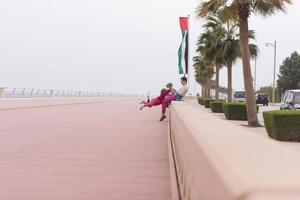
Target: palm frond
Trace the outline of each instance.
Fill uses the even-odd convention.
[[[292,1],[290,0],[255,0],[252,6],[253,9],[256,14],[259,14],[263,16],[267,16],[272,15],[276,12],[278,11],[282,11],[285,12],[285,9],[286,5],[291,4],[292,4]]]
[[[249,46],[250,58],[252,58],[252,59],[257,57],[259,53],[259,49],[258,49],[257,45],[253,44],[249,44]]]
[[[227,3],[227,0],[211,0],[203,2],[196,8],[196,15],[199,17],[205,17],[213,13],[215,13]]]

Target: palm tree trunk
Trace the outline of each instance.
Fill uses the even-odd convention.
[[[205,85],[205,98],[208,98],[209,97],[208,88],[209,87],[208,84],[208,80],[206,80]]]
[[[248,121],[248,125],[252,127],[256,127],[260,125],[259,124],[257,114],[255,96],[253,86],[253,81],[251,71],[249,53],[249,36],[248,23],[249,11],[250,13],[249,5],[247,6],[243,5],[245,6],[240,5],[239,8],[239,19],[240,41],[240,46],[242,59],[243,67],[244,83],[246,99],[247,113]]]
[[[210,98],[211,96],[211,80],[208,80],[207,85],[207,98]]]
[[[201,97],[204,97],[205,95],[205,84],[203,84],[205,83],[201,84]]]
[[[203,97],[206,98],[206,82],[204,82],[203,85]]]
[[[215,94],[215,100],[219,100],[219,94],[220,90],[219,83],[219,78],[220,64],[216,64],[216,78],[215,83],[216,81]]]
[[[229,61],[227,63],[227,75],[228,79],[227,84],[227,94],[228,102],[232,102],[232,63],[233,62]]]

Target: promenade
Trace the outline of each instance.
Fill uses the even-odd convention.
[[[96,102],[81,103],[70,105],[57,105],[42,107],[14,108],[0,110],[0,176],[1,180],[0,187],[0,200],[167,200],[171,199],[171,191],[167,136],[167,122],[159,122],[159,107],[154,108],[140,112],[137,98],[107,98]]]

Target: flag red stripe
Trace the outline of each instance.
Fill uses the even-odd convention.
[[[179,18],[181,30],[188,30],[188,17],[181,17]]]

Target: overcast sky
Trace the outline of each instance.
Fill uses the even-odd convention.
[[[178,87],[179,79],[177,63],[177,52],[181,37],[178,21],[178,17],[191,14],[191,53],[193,57],[197,38],[201,32],[201,21],[194,16],[195,7],[199,4],[200,0],[153,0],[149,1],[139,0],[39,0],[11,0],[0,3],[0,86],[69,89],[80,89],[119,92],[144,93],[148,92],[157,93],[168,82],[172,82]],[[265,19],[251,16],[250,28],[256,30],[257,39],[256,43],[260,48],[260,55],[257,62],[257,78],[258,86],[268,85],[272,84],[273,64],[273,48],[264,47],[264,43],[278,41],[278,61],[277,70],[283,59],[288,56],[294,51],[299,51],[300,45],[300,29],[298,25],[300,20],[299,1],[295,1],[294,5],[287,10],[287,14],[281,14]],[[234,67],[233,82],[234,89],[243,89],[241,62],[237,62]],[[226,86],[226,67],[221,71],[221,84]],[[192,92],[194,89],[194,81],[192,81]]]

